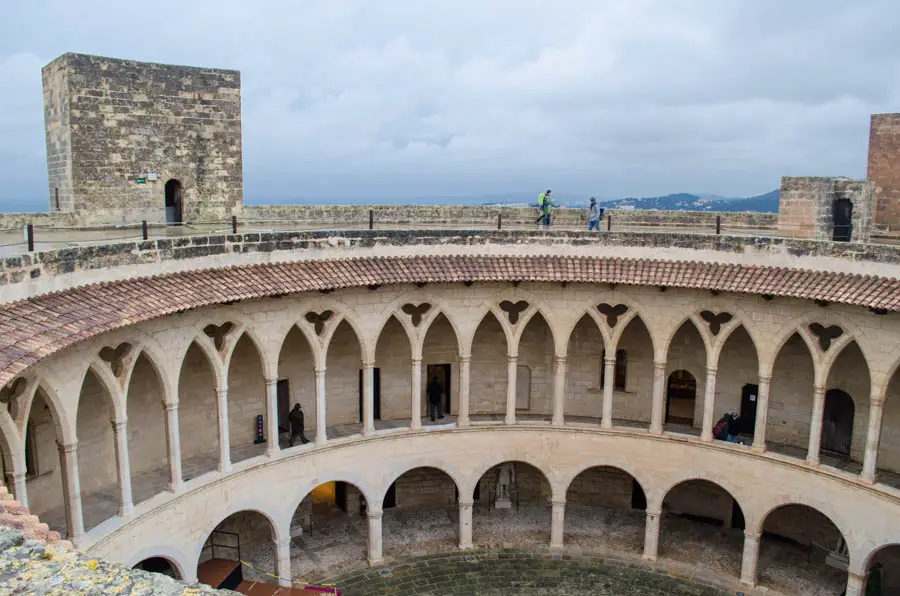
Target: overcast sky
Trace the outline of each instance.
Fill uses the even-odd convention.
[[[47,207],[47,189],[40,68],[60,54],[71,51],[148,61],[239,69],[242,73],[245,201],[258,203],[300,197],[411,197],[421,195],[474,195],[553,188],[561,200],[567,192],[610,198],[686,191],[744,197],[777,188],[781,175],[865,175],[869,114],[900,110],[900,3],[896,0],[618,0],[306,0],[299,2],[252,0],[180,1],[5,0],[0,28],[0,209],[26,201],[39,211]]]

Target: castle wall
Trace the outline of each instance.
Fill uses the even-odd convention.
[[[867,174],[867,178],[875,183],[875,200],[874,223],[877,228],[893,232],[900,231],[900,113],[892,114],[873,114],[871,118]]]
[[[76,212],[83,221],[92,223],[165,222],[165,183],[172,178],[180,181],[184,189],[184,221],[222,220],[239,211],[242,201],[242,176],[240,74],[234,71],[165,65],[67,53],[45,66],[44,72],[51,206],[55,202],[54,187],[71,188],[71,194],[63,193],[62,210]]]
[[[868,242],[870,237],[875,199],[875,185],[872,181],[840,178],[808,177],[783,177],[782,179],[777,231],[779,235],[791,238],[803,238],[826,241],[833,240],[836,225],[833,205],[836,200],[844,199],[849,200],[852,205],[852,211],[850,237],[850,242]]]

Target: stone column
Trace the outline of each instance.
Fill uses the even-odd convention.
[[[562,549],[564,545],[564,526],[565,510],[566,500],[552,500],[551,528],[550,549]]]
[[[470,361],[470,356],[466,355],[460,355],[459,378],[459,399],[457,427],[466,427],[470,425],[469,411]]]
[[[707,367],[706,385],[705,389],[704,402],[701,437],[701,441],[710,442],[713,440],[713,424],[715,413],[715,395],[717,376],[717,367]]]
[[[813,408],[810,429],[807,463],[812,466],[818,466],[819,460],[825,396],[825,388],[820,386],[815,386],[814,391],[814,395]]]
[[[612,428],[612,405],[614,386],[615,364],[616,363],[615,356],[609,357],[609,350],[604,360],[604,382],[602,404],[602,419],[601,424],[602,428],[608,429]]]
[[[422,376],[422,362],[421,358],[413,358],[411,362],[411,430],[418,430],[422,428],[422,418],[421,414],[422,392],[421,386]],[[449,411],[445,414],[449,415]]]
[[[866,580],[865,577],[858,575],[852,572],[848,572],[847,588],[846,586],[845,596],[863,596],[864,594]]]
[[[367,436],[374,432],[374,362],[368,361],[363,363],[363,409],[362,416],[363,420],[362,435]]]
[[[509,425],[515,424],[516,420],[515,405],[516,407],[516,392],[517,370],[517,355],[511,353],[508,357],[507,382],[507,389],[506,412],[505,423]]]
[[[760,535],[744,531],[745,538],[744,542],[740,582],[751,587],[756,585],[759,552],[760,546]]]
[[[64,502],[67,525],[68,539],[75,541],[84,535],[84,527],[77,455],[77,441],[70,443],[58,443],[60,458],[62,478],[64,493]]]
[[[219,460],[218,469],[220,473],[229,473],[232,468],[230,453],[230,442],[228,412],[228,388],[226,384],[216,389],[217,397],[218,430],[219,446]]]
[[[165,410],[166,422],[167,454],[169,466],[169,490],[175,493],[180,493],[183,489],[183,479],[182,464],[180,442],[178,403],[165,403],[164,401],[163,406]]]
[[[565,383],[566,385],[566,379],[567,359],[566,355],[556,355],[556,364],[554,381],[553,410],[552,424],[556,426],[564,426]]]
[[[116,463],[120,495],[118,514],[122,517],[130,517],[134,511],[132,492],[129,455],[128,450],[127,419],[113,419],[111,422],[114,434],[114,442]]]
[[[316,413],[316,428],[315,443],[318,445],[323,445],[327,442],[326,423],[326,367],[315,368],[315,391]]]
[[[288,538],[281,540],[275,540],[276,554],[276,574],[278,577],[278,585],[289,588],[292,584],[292,575],[290,550],[291,540],[289,536]]]
[[[646,511],[645,539],[645,543],[644,547],[643,558],[650,561],[656,561],[658,550],[658,544],[660,528],[660,518],[661,512],[652,512],[649,510]]]
[[[23,507],[28,507],[26,476],[25,472],[20,472],[16,473],[10,472],[7,476],[7,482],[12,491],[15,498]]]
[[[369,538],[368,547],[368,561],[371,567],[379,564],[383,561],[382,550],[382,509],[372,509],[368,513]]]
[[[654,361],[654,371],[652,396],[651,417],[650,425],[649,429],[651,434],[662,434],[663,430],[664,401],[665,387],[665,373],[667,365],[666,361]]]
[[[872,395],[870,398],[870,407],[863,468],[859,479],[872,485],[875,481],[876,477],[877,462],[881,430],[884,405],[884,398],[880,395]]]
[[[473,508],[474,502],[459,500],[459,548],[463,550],[473,549],[473,530],[472,526],[473,518]]]
[[[266,449],[266,455],[271,458],[277,456],[280,451],[280,447],[278,421],[278,410],[277,379],[265,378],[266,390],[266,422],[268,439]]]
[[[758,382],[758,388],[756,418],[752,448],[755,451],[762,452],[766,451],[766,434],[771,378],[766,376],[760,376]]]

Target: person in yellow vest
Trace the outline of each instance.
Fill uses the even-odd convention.
[[[539,213],[535,223],[539,226],[543,223],[545,225],[550,225],[550,208],[552,208],[552,198],[551,196],[552,192],[549,188],[546,192],[540,194],[538,200],[538,211]]]

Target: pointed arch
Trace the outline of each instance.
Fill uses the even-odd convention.
[[[216,368],[217,353],[210,354],[204,347],[203,341],[198,339],[190,343],[181,360],[177,378],[177,391],[179,407],[179,432],[184,480],[190,480],[216,468],[219,438],[217,422],[219,393],[216,391],[220,381]]]
[[[27,449],[30,461],[25,463],[31,468],[26,478],[29,509],[53,530],[65,535],[67,531],[66,515],[64,506],[62,468],[58,443],[71,443],[75,441],[74,433],[70,436],[65,436],[66,428],[59,422],[59,413],[45,388],[46,384],[37,383],[25,420],[23,439],[23,450]]]
[[[553,410],[554,365],[557,348],[552,327],[540,309],[536,309],[526,321],[520,322],[520,328],[517,335],[517,367],[528,367],[530,374],[518,374],[516,384],[516,409],[522,413],[549,417]]]
[[[86,531],[117,514],[119,483],[117,473],[115,439],[111,420],[125,417],[115,411],[115,402],[112,393],[118,388],[109,386],[110,381],[102,373],[105,366],[101,363],[92,363],[85,372],[77,404],[76,429],[78,444],[78,467],[84,515],[84,526]]]
[[[238,462],[261,454],[265,446],[255,443],[257,435],[257,416],[267,416],[266,402],[267,392],[266,379],[268,375],[263,353],[260,348],[261,344],[253,338],[253,334],[243,332],[234,342],[226,360],[228,399],[229,447],[232,462]]]
[[[326,426],[350,424],[360,424],[362,415],[360,378],[365,357],[363,336],[359,335],[350,319],[344,318],[332,329],[326,343],[325,353],[327,374],[326,375]]]
[[[411,419],[411,368],[413,341],[409,335],[408,330],[395,314],[391,314],[381,327],[375,342],[375,364],[378,370],[378,382],[376,418],[385,419]]]
[[[459,337],[452,321],[445,313],[441,312],[432,318],[427,329],[422,332],[420,351],[423,377],[422,383],[423,393],[418,397],[422,413],[428,413],[427,387],[436,377],[443,390],[442,412],[452,415],[458,414],[459,410],[460,346]]]
[[[808,446],[810,421],[812,416],[817,369],[812,348],[808,342],[808,337],[800,331],[796,331],[781,344],[772,362],[771,381],[766,428],[766,442],[769,447],[784,445],[805,450]]]
[[[759,394],[759,373],[761,363],[752,337],[743,325],[739,323],[730,329],[725,339],[718,344],[716,389],[714,423],[726,412],[733,410],[739,413],[741,432],[749,437],[755,433],[756,408],[756,398]]]
[[[500,415],[506,411],[506,406],[508,347],[508,333],[492,308],[485,313],[476,327],[472,337],[470,373],[470,412],[474,415]]]
[[[670,418],[673,408],[679,407],[678,420],[692,420],[693,427],[698,428],[702,426],[704,406],[703,398],[706,388],[709,349],[708,340],[695,317],[687,315],[667,340],[666,373],[669,382],[666,392],[666,421]],[[673,374],[681,371],[688,373],[688,375],[680,374],[679,379],[692,377],[694,394],[692,399],[688,392],[676,396],[672,388]]]
[[[138,478],[157,471],[159,476],[166,477],[168,473],[169,450],[167,446],[166,418],[164,405],[166,398],[160,371],[145,351],[141,351],[135,359],[128,375],[125,394],[126,411],[128,420],[127,430],[128,451],[132,478]],[[153,482],[133,482],[132,490],[134,502],[139,503],[157,494]]]
[[[565,394],[567,398],[565,415],[574,419],[578,417],[602,418],[603,369],[604,365],[603,359],[608,341],[603,328],[589,310],[579,318],[570,331],[568,338],[566,370],[566,385]]]
[[[316,382],[315,371],[318,361],[313,347],[301,326],[294,323],[281,341],[276,360],[279,398],[279,427],[282,432],[290,432],[289,411],[298,403],[304,413],[303,423],[305,436],[315,435],[317,415],[316,410],[315,386]],[[282,406],[281,396],[286,394],[288,403],[286,412]]]

